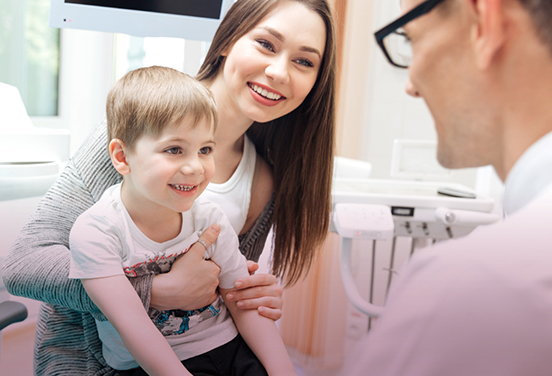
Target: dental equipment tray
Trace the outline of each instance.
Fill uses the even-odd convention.
[[[459,184],[439,182],[421,182],[367,179],[350,179],[340,178],[334,180],[332,190],[333,205],[332,222],[332,231],[336,232],[342,237],[340,263],[341,275],[347,297],[353,306],[361,312],[375,318],[381,314],[383,301],[379,298],[379,304],[374,304],[375,296],[385,297],[398,266],[397,254],[403,252],[397,250],[397,237],[410,238],[409,255],[413,254],[414,250],[438,241],[466,235],[478,226],[492,223],[499,220],[499,215],[492,213],[494,202],[492,198],[478,196],[470,189]],[[363,297],[356,285],[352,270],[353,240],[372,240],[370,267],[365,272],[369,275],[368,296]],[[391,241],[391,248],[387,252],[381,249],[376,252],[376,241]],[[384,268],[375,267],[383,261]],[[356,268],[362,267],[356,262]],[[369,330],[371,321],[367,323]]]
[[[339,203],[374,204],[389,206],[395,226],[394,231],[394,236],[406,236],[414,238],[428,238],[436,240],[442,240],[466,235],[479,225],[495,222],[499,217],[495,214],[491,214],[494,204],[494,199],[476,195],[474,191],[460,184],[444,182],[431,182],[403,181],[372,179],[342,179],[334,179],[332,191],[333,206]],[[449,194],[455,194],[462,197],[454,197]]]

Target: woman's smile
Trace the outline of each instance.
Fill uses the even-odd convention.
[[[269,106],[274,106],[286,99],[286,97],[279,93],[267,87],[260,84],[256,84],[254,83],[248,82],[248,87],[250,88],[251,94],[256,101],[264,105]]]

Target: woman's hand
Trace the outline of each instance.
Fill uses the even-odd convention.
[[[277,284],[277,280],[275,276],[270,274],[253,274],[258,268],[258,264],[248,260],[248,268],[251,275],[237,280],[235,284],[236,290],[227,294],[227,299],[231,301],[237,301],[237,306],[241,309],[256,309],[261,315],[276,321],[282,316],[283,299],[282,297],[283,291],[282,287]]]
[[[205,247],[199,242],[193,245],[187,252],[179,257],[173,264],[170,272],[155,276],[153,280],[150,306],[160,310],[178,309],[185,310],[190,310],[202,308],[214,302],[217,298],[218,276],[221,270],[214,262],[204,259]],[[217,238],[220,232],[220,226],[216,224],[211,226],[199,237],[208,248]]]

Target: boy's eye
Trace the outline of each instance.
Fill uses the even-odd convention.
[[[181,152],[181,148],[177,147],[174,147],[170,148],[165,150],[165,151],[170,154],[180,154]]]
[[[269,42],[265,40],[261,39],[256,41],[266,49],[270,51],[274,52],[274,46]]]
[[[200,149],[199,154],[207,155],[211,153],[213,149],[212,147],[204,147]]]

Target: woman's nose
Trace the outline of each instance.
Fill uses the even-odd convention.
[[[268,65],[265,70],[265,74],[270,78],[277,82],[286,84],[289,80],[288,63],[287,58],[283,56],[274,59]]]

